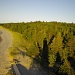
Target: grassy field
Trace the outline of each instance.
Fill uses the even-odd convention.
[[[16,60],[21,62],[17,62],[20,63],[26,67],[26,68],[30,68],[30,66],[28,65],[30,65],[32,60],[27,56],[26,57],[27,50],[26,50],[28,45],[32,45],[30,44],[23,38],[21,34],[16,32],[12,32],[13,39],[12,44],[12,45],[8,50],[9,59],[11,64],[15,63],[14,62],[13,59],[17,59]],[[28,61],[29,61],[29,62],[28,63]]]

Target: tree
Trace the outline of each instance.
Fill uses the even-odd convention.
[[[67,47],[69,52],[69,56],[72,57],[74,57],[75,55],[75,37],[74,36],[70,36],[72,37],[68,40],[67,45]]]
[[[59,52],[59,54],[62,54],[63,44],[62,41],[63,41],[63,39],[60,32],[57,33],[56,37],[55,36],[50,46],[49,46],[49,62],[52,63],[51,60],[52,57],[55,59],[53,60],[53,64],[57,56],[56,56],[57,52]],[[52,51],[52,53],[50,53]],[[62,56],[62,55],[59,55]],[[50,50],[52,50],[50,51]],[[55,58],[54,57],[55,57]]]

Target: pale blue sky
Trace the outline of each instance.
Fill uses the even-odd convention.
[[[43,21],[51,21],[66,22],[74,22],[75,24],[75,0],[0,0],[0,23],[13,22],[23,22],[36,21],[40,21],[38,20]]]

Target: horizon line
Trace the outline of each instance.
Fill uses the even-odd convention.
[[[35,22],[54,22],[65,23],[71,23],[75,24],[75,22],[71,22],[61,21],[45,21],[38,20],[34,21],[26,21],[14,22],[0,22],[0,24],[11,23],[24,23]]]

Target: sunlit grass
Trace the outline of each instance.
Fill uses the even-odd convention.
[[[23,38],[21,34],[16,32],[13,32],[9,31],[13,34],[12,35],[13,38],[11,47],[8,49],[8,54],[10,62],[10,64],[14,64],[13,58],[14,59],[15,59],[19,60],[21,64],[25,66],[26,68],[30,68],[30,66],[32,61],[33,60],[29,58],[31,57],[25,56],[23,58],[23,54],[22,56],[21,51],[26,53],[29,48],[31,47],[32,43],[30,43]],[[19,50],[20,50],[20,51],[19,52]]]

